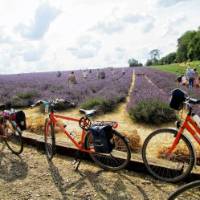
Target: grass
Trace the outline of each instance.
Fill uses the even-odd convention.
[[[197,69],[200,74],[200,61],[191,61],[193,62],[181,63],[177,63],[166,65],[162,65],[152,66],[153,68],[158,69],[162,71],[164,71],[172,73],[179,75],[185,74],[186,69],[189,65],[190,66],[193,68],[197,68]]]

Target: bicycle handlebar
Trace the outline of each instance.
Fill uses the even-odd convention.
[[[185,99],[184,103],[186,106],[188,110],[188,115],[191,115],[192,113],[192,109],[193,111],[192,106],[191,104],[195,105],[200,104],[200,100],[193,98],[189,97],[186,97],[186,101]]]
[[[188,97],[187,100],[189,104],[200,104],[200,100],[194,98]]]

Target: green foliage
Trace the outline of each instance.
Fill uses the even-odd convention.
[[[31,91],[30,91],[22,93],[18,93],[16,96],[22,99],[31,99],[39,96],[38,92],[33,90]]]
[[[175,63],[176,61],[176,52],[171,52],[173,53],[170,53],[164,57],[161,58],[158,62],[158,63],[162,65],[167,64]]]
[[[191,60],[200,60],[200,31],[196,32],[196,33],[192,39],[191,37],[191,40],[188,46],[188,48],[187,57]]]
[[[177,61],[177,62],[181,62],[189,60],[188,59],[188,55],[190,43],[191,42],[193,37],[196,35],[196,31],[188,31],[182,35],[178,40],[177,59],[176,57]]]
[[[11,101],[12,108],[13,106],[14,108],[17,107],[25,107],[29,106],[33,104],[33,101],[30,99],[24,99],[17,96],[13,96],[10,101]]]
[[[146,64],[147,66],[154,65],[162,65],[174,63],[188,62],[189,61],[200,60],[200,29],[196,30],[198,31],[188,31],[183,34],[179,39],[178,37],[178,43],[177,45],[178,47],[176,52],[173,52],[159,59],[159,50],[157,49],[155,49],[150,52],[151,58],[149,61],[148,59]]]
[[[101,105],[103,100],[99,98],[92,98],[94,99],[90,99],[85,102],[86,103],[81,104],[81,106],[80,107],[84,109],[91,109],[95,107],[96,106]]]
[[[80,107],[84,109],[97,109],[98,112],[103,113],[111,112],[115,109],[117,105],[117,101],[110,100],[97,98],[92,98],[94,99],[90,99],[85,102],[86,103],[81,104],[81,106]]]
[[[146,66],[151,66],[153,63],[154,62],[150,59],[148,59],[146,63]]]
[[[159,60],[160,56],[160,50],[158,49],[154,49],[152,50],[151,50],[149,54],[150,54],[152,62],[153,61]]]
[[[160,52],[160,50],[158,49],[154,49],[149,52],[151,59],[148,59],[146,63],[146,66],[157,65],[159,64]]]
[[[146,100],[139,102],[136,106],[130,109],[129,114],[132,120],[136,121],[136,122],[152,124],[160,124],[173,121],[177,118],[176,117],[174,110],[171,109],[168,104],[159,101],[153,100]]]
[[[130,67],[135,67],[142,66],[142,63],[139,63],[136,59],[132,58],[133,59],[129,59],[128,62]]]
[[[185,74],[186,69],[188,66],[188,65],[192,67],[192,68],[196,68],[199,73],[200,73],[200,61],[191,61],[193,62],[181,63],[177,63],[166,65],[161,65],[153,66],[153,68],[158,69],[162,71],[164,71],[177,74],[178,76],[184,74]]]

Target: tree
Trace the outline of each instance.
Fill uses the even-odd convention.
[[[176,52],[171,52],[173,53],[170,53],[163,57],[158,61],[158,64],[164,65],[165,64],[170,64],[176,62]]]
[[[150,54],[152,62],[153,61],[161,59],[160,58],[160,50],[158,49],[155,49],[151,50],[149,54]]]
[[[195,36],[196,35],[196,31],[188,31],[182,35],[178,40],[178,46],[176,60],[179,62],[183,62],[188,60],[189,58],[188,56],[192,57],[190,50],[191,52],[191,46],[189,50],[190,43]]]
[[[200,60],[200,29],[199,32],[198,30],[193,38],[192,37],[188,45],[188,50],[187,55],[188,59],[193,60]]]
[[[142,63],[139,63],[136,59],[132,58],[128,60],[129,67],[133,67],[142,66]]]

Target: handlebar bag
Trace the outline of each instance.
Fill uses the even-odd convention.
[[[23,132],[24,129],[25,131],[26,129],[26,117],[24,112],[23,111],[19,111],[15,113],[15,120],[17,124]]]
[[[179,89],[176,89],[172,91],[172,94],[170,102],[170,107],[176,110],[181,110],[183,107],[183,103],[186,99],[187,96],[185,92]]]
[[[106,126],[92,126],[89,130],[91,131],[93,138],[93,143],[95,151],[95,152],[104,153],[110,153],[114,147],[114,143],[112,139],[113,137],[113,133],[112,126],[108,125],[104,125]]]

